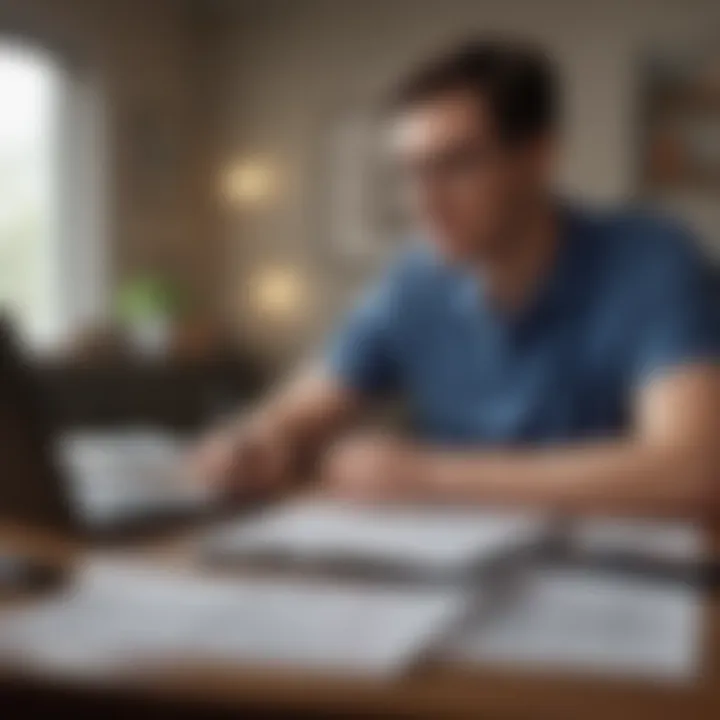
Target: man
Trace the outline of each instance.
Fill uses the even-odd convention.
[[[358,500],[530,505],[577,511],[693,515],[711,512],[719,466],[720,428],[720,343],[715,296],[711,296],[709,273],[684,233],[670,222],[624,212],[600,215],[565,207],[551,192],[559,105],[553,69],[542,54],[526,46],[480,40],[432,62],[402,84],[391,111],[394,138],[407,197],[423,231],[416,247],[407,252],[350,318],[320,365],[281,390],[242,422],[210,438],[199,453],[202,467],[212,478],[244,488],[268,488],[293,478],[303,457],[320,456],[319,476],[327,491]],[[374,398],[398,394],[404,397],[415,425],[411,440],[379,434],[348,435],[347,430]]]

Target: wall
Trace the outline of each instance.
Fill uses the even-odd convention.
[[[93,242],[105,243],[111,281],[156,261],[166,265],[201,298],[211,304],[214,298],[215,255],[208,234],[211,218],[207,202],[207,154],[202,142],[203,117],[206,110],[199,90],[203,35],[188,3],[178,0],[0,0],[0,35],[28,40],[50,51],[83,82],[91,82],[101,99],[104,118],[107,124],[103,148],[99,148],[98,160],[104,162],[101,174],[107,183],[107,216],[103,224],[108,233],[94,232]],[[145,142],[148,133],[159,139],[160,160],[151,158]],[[91,138],[78,131],[79,138],[64,149],[70,156]],[[84,191],[78,178],[78,193]]]
[[[508,31],[535,37],[554,51],[564,75],[567,97],[567,147],[562,169],[562,184],[591,199],[611,200],[629,195],[634,188],[636,71],[645,50],[656,43],[711,42],[720,38],[720,4],[712,0],[445,0],[15,0],[0,0],[0,33],[32,38],[78,68],[87,69],[103,91],[108,121],[107,175],[109,182],[107,236],[110,272],[116,278],[156,260],[171,267],[205,305],[224,309],[255,347],[280,362],[320,336],[367,278],[368,268],[338,263],[322,237],[328,207],[320,175],[328,126],[341,110],[369,102],[417,57],[449,40],[480,30]],[[248,300],[248,283],[261,267],[292,264],[305,278],[310,292],[305,313],[283,327],[255,314]],[[268,159],[279,175],[278,194],[270,205],[243,212],[219,204],[221,171],[238,159],[254,156]],[[154,169],[140,140],[148,122],[165,140],[161,170]],[[717,207],[704,205],[697,210],[711,232],[720,227]]]
[[[712,0],[607,0],[603,2],[547,0],[298,0],[294,1],[266,0],[262,2],[225,2],[218,17],[214,73],[221,155],[226,160],[258,155],[269,159],[279,171],[283,187],[273,206],[250,212],[225,214],[224,236],[230,259],[227,268],[228,302],[242,313],[242,321],[251,338],[270,355],[293,354],[297,344],[321,331],[344,304],[366,272],[336,267],[318,241],[318,227],[322,224],[323,202],[316,195],[317,151],[332,112],[370,97],[419,55],[445,41],[481,29],[515,32],[536,37],[554,51],[564,76],[567,95],[567,144],[561,182],[583,196],[604,202],[632,194],[635,156],[636,70],[644,52],[655,43],[709,42],[720,37],[720,4]],[[277,261],[295,263],[309,279],[317,310],[291,329],[271,328],[243,305],[242,290],[257,268]],[[720,221],[717,217],[718,243],[720,248]]]

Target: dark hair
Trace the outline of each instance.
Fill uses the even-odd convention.
[[[493,39],[475,39],[464,43],[426,63],[402,81],[391,96],[389,105],[392,112],[402,112],[452,92],[467,92],[487,103],[502,139],[509,144],[518,145],[554,129],[558,121],[559,109],[558,86],[554,64],[544,52],[531,44],[516,41]]]

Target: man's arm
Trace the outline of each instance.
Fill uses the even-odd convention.
[[[333,490],[341,495],[370,500],[405,500],[538,507],[550,509],[596,513],[683,516],[698,516],[714,512],[718,497],[717,485],[720,480],[720,369],[710,365],[697,365],[678,368],[653,380],[636,395],[634,428],[626,438],[593,443],[501,452],[474,450],[462,451],[404,445],[388,439],[359,439],[338,448],[326,466],[326,479]]]
[[[297,478],[323,445],[334,438],[361,410],[362,402],[359,395],[343,386],[321,370],[311,369],[302,372],[283,384],[256,408],[218,429],[213,430],[194,453],[193,463],[198,474],[214,485],[243,493],[265,492],[281,487]]]
[[[469,453],[429,452],[425,482],[429,490],[451,499],[485,502],[540,505],[559,509],[647,514],[694,515],[712,511],[718,499],[717,484],[720,480],[720,371],[717,367],[697,366],[678,369],[666,376],[657,378],[638,393],[634,429],[626,439],[593,444],[503,453]]]
[[[355,419],[372,399],[392,391],[396,383],[397,369],[393,358],[392,327],[397,308],[398,274],[402,268],[398,264],[378,286],[372,288],[333,337],[322,362],[282,385],[253,412],[210,436],[196,455],[200,474],[220,484],[226,484],[242,489],[257,487],[263,489],[296,479],[320,451]]]
[[[366,405],[360,394],[339,381],[318,364],[301,371],[277,388],[256,411],[256,415],[262,422],[270,424],[274,429],[296,448],[307,451],[314,451],[330,440],[360,416]]]

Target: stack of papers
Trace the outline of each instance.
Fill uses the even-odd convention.
[[[699,526],[690,522],[596,518],[577,521],[572,527],[570,534],[571,549],[593,555],[617,557],[657,562],[686,563],[690,564],[700,562],[707,558],[708,550],[705,536]]]
[[[211,579],[159,569],[148,565],[98,561],[90,563],[63,597],[29,609],[11,611],[0,615],[0,656],[44,669],[101,673],[110,669],[164,667],[178,662],[219,661],[260,666],[299,667],[333,673],[388,675],[402,670],[465,612],[465,596],[452,590],[418,590],[371,586],[350,586],[256,578],[237,580]]]
[[[474,510],[379,508],[360,507],[319,500],[305,500],[288,504],[261,514],[253,518],[236,521],[208,537],[210,552],[222,557],[238,558],[278,556],[296,560],[361,562],[386,568],[453,577],[466,573],[484,563],[539,544],[547,532],[547,522],[539,516],[502,514]]]
[[[673,680],[688,680],[697,674],[701,642],[702,605],[699,590],[680,584],[667,584],[591,571],[546,568],[531,571],[517,589],[517,594],[493,614],[475,618],[445,649],[445,655],[457,660],[494,665],[548,669]]]
[[[550,533],[549,522],[536,516],[439,509],[359,508],[316,499],[289,503],[227,526],[209,536],[211,550],[240,559],[277,554],[292,559],[375,564],[442,580],[439,584],[314,580],[256,576],[228,579],[178,572],[137,562],[90,561],[64,595],[36,606],[0,613],[0,657],[66,670],[97,671],[215,661],[242,665],[295,667],[326,672],[385,676],[397,674],[427,652],[463,662],[683,681],[697,676],[701,644],[702,596],[700,588],[653,573],[613,572],[593,564],[547,565],[550,556],[523,554],[524,562],[504,564],[509,573],[472,575],[466,583],[467,572],[527,548],[537,548]],[[651,554],[684,562],[696,559],[703,548],[698,530],[688,526],[604,520],[577,523],[570,531],[570,545],[590,553]]]

